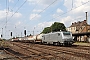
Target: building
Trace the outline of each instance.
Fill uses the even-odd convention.
[[[86,32],[90,32],[90,25],[88,24],[87,23],[85,19],[84,21],[80,21],[72,23],[72,25],[66,29],[68,30],[66,31],[69,31],[73,33],[81,33]]]
[[[66,31],[69,31],[73,33],[73,34],[77,33],[81,33],[90,32],[90,25],[86,23],[88,22],[85,20],[84,21],[80,21],[72,23],[72,25],[66,29],[68,30]],[[87,36],[79,36],[77,39],[77,41],[86,41],[90,36],[87,38]]]

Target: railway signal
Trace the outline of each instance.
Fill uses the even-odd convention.
[[[12,31],[11,33],[11,38],[12,36]]]
[[[26,30],[24,30],[24,33],[26,37]]]
[[[1,37],[2,39],[2,35],[1,33]]]

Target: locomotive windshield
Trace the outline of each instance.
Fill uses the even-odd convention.
[[[63,32],[63,35],[70,35],[70,32]]]

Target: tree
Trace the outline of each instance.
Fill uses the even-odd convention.
[[[50,27],[48,27],[44,28],[44,30],[40,33],[48,33],[52,30],[51,29]]]
[[[59,30],[64,31],[66,31],[66,28],[64,24],[62,23],[56,22],[49,27],[43,28],[45,29],[41,32],[43,33],[47,33],[61,31]]]
[[[28,36],[33,36],[31,34]]]
[[[64,24],[63,23],[55,22],[56,23],[52,24],[51,29],[52,27],[52,32],[56,32],[61,30],[62,31],[66,31],[66,28]]]

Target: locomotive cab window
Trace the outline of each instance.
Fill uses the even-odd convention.
[[[58,33],[58,36],[60,36],[60,33]]]
[[[63,32],[64,35],[70,35],[70,32]]]

